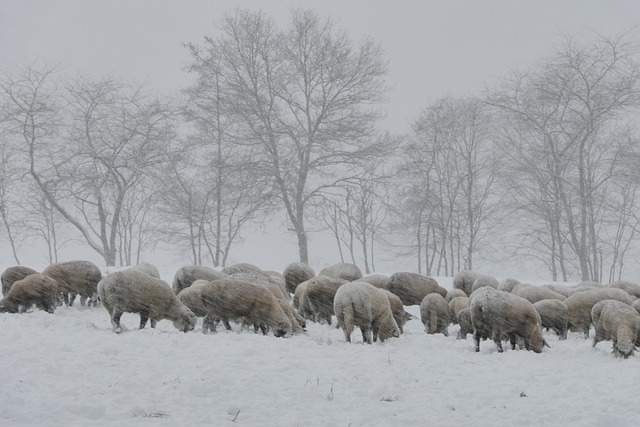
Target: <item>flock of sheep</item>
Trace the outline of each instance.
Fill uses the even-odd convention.
[[[428,334],[440,333],[447,335],[450,324],[459,324],[458,339],[473,334],[477,352],[483,339],[492,339],[501,353],[503,341],[509,341],[513,350],[517,346],[540,353],[546,345],[542,329],[553,330],[561,340],[566,339],[567,331],[581,332],[588,338],[591,325],[595,327],[593,346],[604,340],[612,340],[614,355],[630,357],[640,342],[640,285],[628,282],[618,282],[608,285],[591,282],[582,282],[573,286],[550,285],[536,286],[509,279],[499,282],[494,277],[467,270],[457,273],[449,292],[434,279],[417,273],[399,272],[389,276],[375,274],[364,277],[358,267],[344,262],[326,268],[317,273],[308,265],[296,262],[289,264],[282,273],[262,270],[251,264],[235,264],[220,271],[201,266],[184,266],[175,273],[172,286],[161,280],[157,268],[147,262],[103,276],[99,268],[89,261],[70,261],[48,265],[41,273],[24,266],[9,267],[1,275],[3,298],[0,302],[0,312],[21,313],[35,306],[50,313],[63,304],[71,306],[78,295],[81,305],[96,306],[100,303],[108,312],[115,333],[122,333],[121,316],[126,312],[139,313],[141,330],[150,321],[152,329],[159,320],[169,319],[179,331],[193,331],[199,317],[203,317],[203,333],[215,331],[220,323],[230,331],[232,322],[279,337],[303,333],[307,321],[331,323],[334,316],[348,343],[355,328],[359,328],[366,343],[400,336],[407,321],[413,318],[403,307],[419,304],[421,320]]]

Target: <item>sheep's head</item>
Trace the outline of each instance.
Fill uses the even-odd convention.
[[[291,335],[292,333],[292,327],[291,322],[287,320],[285,321],[280,321],[273,330],[274,335],[277,337],[284,337],[288,334]]]
[[[634,342],[626,338],[620,338],[614,348],[614,354],[619,357],[627,358],[633,355],[635,349]]]
[[[197,318],[193,312],[189,309],[185,308],[183,312],[181,312],[177,320],[173,322],[174,327],[180,331],[185,332],[191,331],[194,329],[197,322]]]

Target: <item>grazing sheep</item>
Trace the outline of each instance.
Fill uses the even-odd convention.
[[[391,292],[385,289],[385,293],[389,301],[393,317],[394,317],[399,328],[401,334],[403,333],[403,329],[406,322],[414,318],[410,313],[406,312],[402,303],[399,297]]]
[[[150,275],[153,277],[160,279],[160,275],[159,271],[156,266],[147,262],[142,262],[134,266],[133,266],[129,268],[130,270],[139,271]]]
[[[639,300],[635,300],[632,304],[632,307],[636,309],[640,315],[640,299],[637,299]]]
[[[377,288],[369,283],[356,281],[347,283],[341,286],[336,293],[334,301],[334,309],[339,327],[343,330],[346,341],[351,343],[351,334],[357,325],[361,330],[364,342],[371,344],[376,341],[378,337],[383,341],[391,337],[400,337],[400,331],[392,313],[389,301],[384,290]]]
[[[56,263],[47,266],[41,273],[52,278],[56,281],[59,294],[64,302],[68,306],[72,306],[75,299],[76,295],[80,295],[80,302],[82,306],[87,305],[97,307],[97,284],[102,278],[102,274],[100,270],[94,263],[87,261],[70,261],[66,262]]]
[[[237,263],[224,267],[222,270],[222,272],[230,276],[236,274],[243,273],[257,275],[266,277],[269,276],[265,273],[258,267],[252,264],[246,263]]]
[[[188,287],[181,290],[177,295],[178,300],[184,304],[188,308],[198,317],[203,317],[207,314],[207,310],[202,301],[202,290],[204,286],[210,282],[199,278]]]
[[[552,330],[557,334],[560,340],[567,340],[568,322],[568,309],[565,303],[557,299],[546,299],[533,303],[534,307],[539,314],[541,319],[541,327]]]
[[[506,278],[499,283],[497,289],[502,291],[511,292],[513,288],[517,285],[521,283],[519,280],[512,278]]]
[[[571,332],[583,332],[586,340],[589,336],[589,332],[591,324],[591,311],[594,305],[601,300],[612,299],[620,301],[630,305],[633,303],[633,298],[623,290],[614,288],[599,288],[577,292],[571,295],[564,301],[568,309],[568,327]]]
[[[491,287],[497,289],[499,284],[498,280],[493,277],[489,275],[483,274],[478,274],[472,285],[472,292],[483,287]]]
[[[638,334],[640,330],[640,316],[634,308],[622,302],[615,300],[602,300],[595,304],[592,309],[592,316],[595,327],[595,334],[593,342],[593,348],[599,342],[605,340],[613,340],[613,352],[615,356],[627,358],[635,353],[635,346],[640,344]]]
[[[176,271],[172,284],[173,291],[177,295],[182,290],[190,286],[194,282],[199,279],[211,281],[223,278],[230,277],[225,273],[203,266],[197,266],[186,266],[182,267]]]
[[[0,278],[2,285],[2,292],[3,296],[6,296],[9,290],[14,283],[19,280],[23,279],[29,275],[38,273],[38,272],[28,267],[24,266],[12,266],[5,269]]]
[[[275,284],[281,289],[283,293],[287,298],[288,299],[289,298],[289,294],[286,287],[286,282],[284,276],[280,273],[276,271],[272,271],[270,270],[268,271],[262,271],[269,277],[269,281]]]
[[[549,289],[555,292],[564,296],[565,298],[570,296],[574,292],[575,286],[569,286],[558,284],[545,284],[547,285],[542,285],[541,287]]]
[[[36,307],[49,313],[53,313],[57,304],[57,299],[58,293],[56,281],[52,278],[38,273],[33,273],[19,280],[15,281],[2,300],[0,300],[0,312],[17,313],[23,313],[35,304]]]
[[[317,322],[324,320],[327,324],[331,325],[331,317],[335,314],[333,306],[336,293],[340,286],[347,283],[344,279],[320,275],[309,280],[306,286],[306,293],[307,303],[313,315],[313,320]]]
[[[415,273],[405,272],[399,272],[391,275],[387,289],[393,293],[399,296],[403,304],[407,306],[412,305],[420,305],[424,297],[431,293],[437,293],[444,297],[447,293],[446,289],[440,286],[435,279]]]
[[[445,297],[448,303],[453,299],[460,296],[464,297],[468,297],[466,293],[460,289],[452,289],[447,292],[447,293]]]
[[[540,316],[531,303],[523,298],[504,291],[499,291],[491,287],[485,287],[477,291],[470,304],[471,318],[474,330],[475,350],[479,352],[481,339],[492,339],[495,343],[499,352],[502,352],[502,340],[509,339],[513,350],[518,339],[523,339],[526,350],[532,350],[539,354],[547,344],[542,335]]]
[[[259,326],[263,333],[267,334],[267,326],[271,329],[276,337],[282,337],[292,333],[292,324],[277,299],[269,289],[242,279],[230,277],[213,281],[204,286],[202,293],[202,301],[207,310],[203,325],[203,332],[216,331],[218,321],[222,321],[226,329],[230,330],[229,320],[242,318],[248,323]]]
[[[443,296],[436,293],[432,293],[425,296],[421,302],[420,307],[421,320],[425,327],[425,332],[432,334],[441,333],[446,336],[448,336],[448,326],[450,322],[449,306]]]
[[[124,270],[110,274],[101,280],[98,284],[98,291],[103,305],[110,315],[114,333],[119,333],[123,331],[120,322],[121,317],[124,312],[139,313],[140,317],[139,329],[143,329],[150,319],[151,328],[155,328],[157,321],[167,319],[173,322],[174,327],[180,331],[185,332],[193,330],[197,321],[196,315],[179,300],[166,282],[139,271]]]
[[[536,286],[529,284],[522,283],[517,285],[512,289],[511,293],[522,297],[528,300],[532,303],[548,299],[554,299],[563,301],[567,298],[565,296],[554,291],[548,288],[540,286]]]
[[[358,280],[363,281],[369,283],[378,288],[386,289],[388,284],[390,280],[389,276],[381,274],[372,274]]]
[[[459,310],[457,320],[460,327],[456,339],[466,339],[468,334],[473,334],[473,325],[471,319],[471,315],[470,308],[469,307]]]
[[[461,289],[468,297],[472,292],[472,286],[479,274],[477,272],[470,270],[460,270],[455,276],[453,282],[453,289]]]
[[[286,289],[289,294],[294,294],[296,289],[298,285],[314,277],[315,277],[315,271],[310,267],[306,264],[299,262],[294,262],[287,265],[283,273],[285,280]]]
[[[320,271],[319,276],[321,275],[343,279],[348,282],[360,280],[363,276],[363,275],[360,269],[356,265],[349,263],[338,263],[333,265],[326,267]]]
[[[458,313],[463,309],[469,307],[469,297],[465,296],[461,296],[454,298],[449,301],[450,322],[454,324],[458,324]]]
[[[630,295],[635,298],[640,298],[640,286],[639,284],[626,281],[617,281],[608,286],[612,288],[622,289]]]

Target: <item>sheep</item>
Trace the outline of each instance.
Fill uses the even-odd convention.
[[[207,310],[202,301],[202,288],[210,282],[208,280],[198,279],[188,287],[181,290],[177,295],[178,300],[184,304],[188,308],[198,317],[203,317],[207,314]]]
[[[307,286],[309,282],[305,281],[299,285],[296,289],[296,293],[294,296],[295,300],[295,295],[299,295],[299,304],[297,309],[299,314],[305,319],[312,320],[314,319],[314,315],[309,303],[306,290]]]
[[[97,284],[102,278],[102,274],[100,270],[94,263],[87,261],[69,261],[65,262],[51,264],[44,269],[41,273],[52,278],[56,281],[59,295],[67,306],[72,306],[75,299],[76,295],[80,294],[80,302],[82,306],[88,305],[96,307],[98,302],[97,296]]]
[[[565,298],[570,296],[575,290],[575,286],[568,286],[557,284],[545,284],[547,285],[542,285],[541,287],[549,289],[555,292],[564,296]]]
[[[479,275],[477,272],[470,270],[460,270],[455,276],[453,282],[453,289],[461,289],[468,297],[472,292],[472,287],[474,282]]]
[[[313,315],[313,320],[317,322],[323,320],[330,325],[332,324],[331,319],[334,314],[333,304],[335,295],[339,287],[346,283],[346,280],[322,275],[309,280],[306,286],[306,293],[307,303]]]
[[[419,305],[427,294],[433,293],[437,293],[443,296],[446,296],[447,291],[437,283],[435,279],[415,273],[405,272],[399,272],[391,275],[387,289],[393,293],[399,296],[403,304],[407,306],[412,305]]]
[[[542,352],[544,346],[548,346],[542,335],[540,316],[533,306],[528,300],[504,291],[500,291],[490,287],[484,287],[478,291],[470,303],[471,318],[474,331],[475,351],[480,352],[480,340],[491,338],[495,343],[499,352],[503,351],[501,340],[508,338],[514,350],[516,342],[519,338],[523,340],[526,349],[538,353]]]
[[[356,281],[364,277],[361,271],[355,264],[347,263],[338,263],[324,268],[319,272],[318,276],[322,275],[332,277],[344,279],[346,282]]]
[[[252,264],[246,263],[237,263],[224,267],[222,270],[222,272],[230,276],[240,273],[244,273],[257,275],[266,277],[269,276],[260,269],[260,268]]]
[[[362,281],[369,283],[377,287],[382,289],[386,289],[388,284],[390,280],[389,276],[388,276],[381,274],[371,274],[359,280]]]
[[[609,288],[598,288],[575,293],[571,295],[564,301],[568,309],[568,327],[571,332],[583,332],[586,340],[589,336],[591,321],[591,311],[594,305],[599,301],[607,299],[614,299],[630,305],[633,303],[633,298],[627,293],[621,289]]]
[[[491,287],[497,289],[499,284],[498,280],[493,277],[489,275],[483,274],[478,274],[472,285],[472,292],[480,288],[485,287]]]
[[[506,278],[499,283],[497,289],[502,291],[511,292],[513,288],[517,285],[521,283],[519,280],[512,278]]]
[[[38,272],[28,267],[24,266],[12,266],[5,269],[0,278],[2,285],[2,292],[3,296],[6,296],[9,290],[14,283],[19,280],[23,279],[29,275],[38,273]]]
[[[288,300],[289,296],[289,292],[287,291],[285,278],[282,274],[276,271],[268,270],[270,271],[263,271],[268,277],[270,282],[274,283],[275,284],[281,289],[283,293],[287,298]]]
[[[129,269],[131,270],[140,271],[147,274],[151,275],[153,277],[160,279],[160,274],[156,266],[147,262],[142,262],[134,266],[130,267]]]
[[[445,299],[446,299],[448,303],[453,299],[460,296],[464,297],[468,297],[466,293],[460,289],[452,289],[446,292]]]
[[[441,333],[445,336],[448,336],[448,326],[450,322],[449,306],[443,296],[436,293],[432,293],[425,296],[421,302],[420,307],[421,320],[425,327],[425,332],[432,334]]]
[[[529,284],[522,283],[517,285],[512,289],[511,293],[522,297],[528,300],[533,303],[547,299],[554,299],[563,301],[567,298],[565,296],[554,291],[548,288],[539,286],[536,286]]]
[[[469,307],[469,297],[465,296],[460,296],[450,300],[449,303],[450,322],[454,324],[458,324],[458,313],[463,309]]]
[[[622,289],[630,295],[635,298],[640,298],[640,286],[639,284],[626,281],[618,281],[608,285],[612,288]]]
[[[49,313],[54,313],[57,303],[58,290],[56,281],[52,277],[37,273],[33,273],[19,280],[15,281],[2,300],[0,300],[0,312],[17,313],[22,313],[26,311],[35,304],[36,307]]]
[[[184,266],[177,270],[174,276],[172,284],[172,289],[176,295],[183,289],[189,287],[194,282],[199,279],[211,281],[227,277],[230,277],[225,273],[221,272],[208,267],[195,265],[193,266]]]
[[[567,306],[564,302],[557,299],[545,299],[532,304],[540,316],[541,320],[541,327],[553,330],[558,336],[560,340],[567,340],[568,322],[568,310]]]
[[[122,332],[120,321],[123,312],[139,313],[140,317],[139,329],[143,329],[150,319],[151,328],[155,328],[157,321],[167,319],[173,322],[174,327],[180,331],[185,332],[193,330],[197,321],[196,315],[180,301],[166,282],[139,271],[124,270],[110,274],[99,282],[97,288],[103,305],[109,314],[113,328],[113,332],[118,333]]]
[[[314,277],[315,277],[315,271],[310,267],[306,264],[299,262],[294,262],[287,265],[283,273],[285,280],[286,289],[289,294],[294,294],[296,289],[298,285]]]
[[[627,358],[635,353],[635,346],[640,344],[638,334],[640,330],[640,316],[634,308],[622,302],[615,300],[601,300],[593,306],[591,314],[595,327],[595,334],[592,347],[595,347],[598,342],[605,340],[613,340],[613,353],[618,357]]]
[[[473,326],[471,318],[470,307],[461,309],[458,313],[457,320],[460,327],[456,339],[466,339],[467,335],[473,333]]]
[[[635,300],[632,304],[632,307],[636,309],[640,315],[640,299],[637,299],[639,300]]]
[[[262,286],[239,278],[230,277],[213,281],[204,286],[202,290],[202,301],[207,310],[203,323],[203,333],[215,332],[218,321],[222,320],[226,330],[232,330],[228,320],[244,318],[246,322],[259,326],[263,333],[267,334],[267,326],[271,329],[276,337],[283,337],[292,333],[292,324],[277,299],[270,290]]]
[[[403,304],[399,297],[391,292],[385,289],[385,294],[389,300],[390,305],[393,317],[395,319],[401,334],[404,332],[403,330],[405,323],[415,317],[409,313],[405,311]]]
[[[355,281],[344,284],[337,290],[334,302],[334,309],[339,327],[343,330],[346,342],[351,342],[351,334],[357,325],[360,329],[365,343],[371,344],[379,338],[381,342],[389,338],[400,336],[400,331],[392,313],[389,301],[384,291],[366,282]]]

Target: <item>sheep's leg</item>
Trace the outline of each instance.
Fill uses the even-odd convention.
[[[81,306],[86,306],[87,304],[87,296],[80,295],[80,300]]]
[[[495,343],[498,349],[498,352],[502,353],[503,352],[502,343],[500,339],[498,338],[496,339],[494,339],[494,343]]]
[[[343,330],[345,337],[346,342],[351,342],[351,335],[354,329],[354,326],[352,325],[345,325],[343,328]]]
[[[121,317],[124,312],[120,308],[116,307],[114,307],[112,311],[111,320],[113,328],[113,331],[117,333],[121,333],[122,332],[122,328],[120,322]]]
[[[517,338],[514,334],[510,334],[509,336],[509,340],[511,345],[511,349],[514,350],[515,350],[517,342]]]
[[[476,331],[475,330],[473,334],[474,338],[475,346],[475,351],[478,352],[480,351],[480,333]]]
[[[204,317],[203,322],[203,328],[202,330],[204,334],[206,334],[210,331],[216,331],[217,321],[212,315],[208,314]]]
[[[224,326],[225,326],[226,330],[232,330],[231,325],[230,327],[229,320],[226,318],[221,318],[222,321]]]
[[[151,318],[150,321],[150,327],[155,329],[156,328],[157,320],[158,319],[155,319]]]
[[[73,306],[73,304],[77,295],[77,293],[71,292],[69,294],[69,301],[68,305],[69,307]]]
[[[363,341],[369,344],[372,344],[373,340],[373,332],[371,328],[369,327],[370,328],[361,327],[362,337],[363,335]]]

